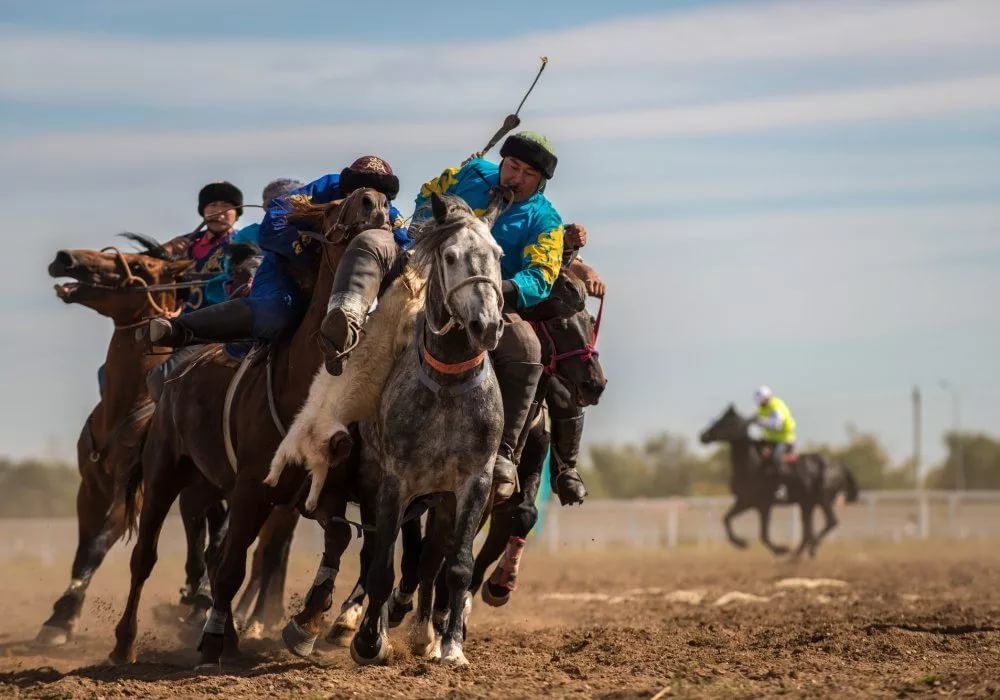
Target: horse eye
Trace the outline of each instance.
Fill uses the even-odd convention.
[[[443,256],[444,262],[448,265],[453,265],[457,263],[458,257],[456,253],[452,250],[446,250]]]

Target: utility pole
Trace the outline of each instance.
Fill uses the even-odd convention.
[[[939,382],[941,387],[951,395],[952,431],[954,437],[955,479],[955,489],[962,492],[966,486],[964,456],[964,445],[961,435],[961,400],[959,388],[954,384],[944,379]]]

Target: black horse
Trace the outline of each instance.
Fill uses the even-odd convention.
[[[852,473],[845,467],[819,454],[803,454],[796,457],[785,474],[773,477],[765,476],[763,467],[768,446],[749,437],[748,432],[751,420],[739,416],[732,403],[718,419],[700,435],[701,443],[729,442],[733,471],[729,486],[737,499],[723,518],[729,540],[738,547],[745,548],[747,543],[732,532],[731,521],[737,514],[754,507],[760,514],[760,536],[765,545],[776,555],[786,554],[789,548],[770,542],[769,530],[771,509],[774,504],[798,503],[802,518],[802,541],[794,555],[797,559],[805,550],[814,557],[819,543],[838,524],[833,505],[839,493],[845,492],[847,502],[855,502],[858,497],[858,486]],[[813,532],[812,514],[817,506],[823,510],[826,525],[817,533]],[[778,501],[775,494],[780,484],[785,484],[788,498]]]

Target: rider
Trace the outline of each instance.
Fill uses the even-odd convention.
[[[794,453],[796,434],[796,423],[787,405],[779,398],[774,395],[770,387],[762,385],[753,393],[753,398],[758,407],[757,415],[751,420],[763,429],[765,442],[771,447],[770,459],[764,463],[764,475],[771,478],[780,478],[786,475],[788,471],[784,462],[785,455]]]
[[[200,190],[198,200],[198,214],[203,217],[203,222],[194,232],[176,237],[164,245],[168,253],[179,259],[190,259],[195,262],[188,276],[207,276],[212,273],[222,272],[226,250],[235,231],[234,226],[241,215],[244,200],[242,191],[230,182],[220,181],[208,184]],[[202,289],[194,287],[188,295],[183,307],[184,314],[213,303]]]
[[[150,339],[153,343],[178,347],[198,341],[224,342],[249,339],[273,340],[292,331],[301,321],[306,305],[295,278],[304,271],[314,270],[319,264],[320,248],[311,238],[301,235],[299,229],[288,221],[288,196],[304,195],[314,204],[325,204],[345,197],[357,189],[368,187],[381,192],[390,202],[398,193],[399,183],[388,162],[371,155],[359,158],[338,174],[329,174],[274,201],[261,223],[258,242],[265,253],[264,260],[257,272],[249,298],[230,300],[178,319],[153,319],[150,324]],[[387,235],[397,249],[408,243],[401,215],[391,206],[390,219],[395,230]],[[374,232],[367,231],[354,238],[354,242]]]
[[[548,139],[534,132],[521,132],[508,137],[499,151],[503,161],[498,165],[476,157],[459,167],[451,168],[423,185],[416,200],[415,222],[430,216],[429,200],[433,193],[454,195],[463,199],[477,215],[483,215],[495,192],[503,195],[505,206],[493,225],[492,233],[505,254],[501,260],[502,288],[506,310],[504,331],[492,357],[504,404],[504,431],[493,473],[497,499],[506,500],[514,491],[521,434],[532,407],[542,370],[540,345],[533,328],[516,314],[517,309],[531,307],[546,298],[560,269],[563,249],[563,226],[560,216],[543,193],[556,168],[557,158]],[[321,329],[328,351],[327,369],[334,374],[340,373],[351,349],[355,345],[368,310],[384,283],[384,274],[394,261],[373,253],[350,255],[354,240],[341,262],[336,278],[330,311]]]
[[[584,421],[584,410],[576,404],[565,390],[551,380],[545,396],[551,423],[552,460],[550,475],[552,489],[558,496],[562,505],[582,504],[588,493],[582,477],[576,468]],[[590,296],[603,298],[606,288],[596,271],[581,260],[577,253],[587,243],[587,229],[580,224],[567,224],[565,231],[565,245],[564,264],[569,273],[581,280]]]

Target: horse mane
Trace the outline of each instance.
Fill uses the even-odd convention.
[[[303,225],[307,229],[319,233],[324,233],[324,229],[327,211],[335,206],[339,206],[340,202],[332,202],[324,204],[314,204],[308,195],[300,194],[286,196],[281,202],[284,206],[289,222]]]
[[[118,235],[134,243],[139,247],[142,254],[162,260],[170,261],[175,259],[160,242],[151,236],[144,234],[133,232],[123,232]]]
[[[448,213],[445,222],[438,222],[434,216],[430,215],[425,218],[415,219],[408,228],[408,235],[414,242],[411,261],[419,269],[429,269],[440,246],[455,232],[456,227],[463,226],[471,220],[478,221],[474,213],[465,201],[456,196],[444,194],[440,196],[448,205]]]

